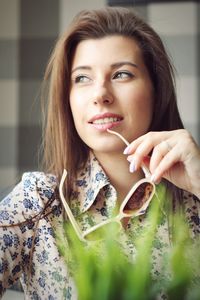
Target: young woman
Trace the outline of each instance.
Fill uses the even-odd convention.
[[[74,20],[70,28],[58,41],[46,71],[45,82],[48,89],[48,104],[44,135],[44,149],[45,173],[37,172],[24,174],[21,181],[10,194],[0,203],[0,237],[1,241],[0,264],[0,294],[20,277],[27,299],[77,299],[76,289],[63,261],[59,254],[55,238],[55,230],[61,228],[66,217],[58,190],[59,183],[64,169],[69,173],[64,184],[65,197],[83,233],[92,226],[110,218],[114,209],[124,198],[133,185],[144,176],[141,166],[145,164],[151,172],[151,181],[159,183],[162,179],[171,195],[174,208],[183,207],[191,229],[191,236],[199,235],[200,225],[198,211],[200,207],[198,197],[200,197],[200,150],[190,134],[184,129],[177,107],[172,67],[159,36],[143,21],[129,10],[120,8],[107,8],[101,10],[83,11]],[[134,238],[139,226],[145,226],[146,218],[146,208],[140,216],[129,218],[124,222],[125,246],[131,256],[134,252]],[[155,249],[153,274],[159,273],[159,255],[170,242],[167,219],[158,228],[156,237],[160,243],[160,249]],[[108,128],[120,134],[130,143],[128,147],[115,135],[110,133]]]

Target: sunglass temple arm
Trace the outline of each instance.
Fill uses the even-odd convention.
[[[59,188],[59,192],[61,200],[66,212],[69,219],[76,233],[81,241],[85,241],[83,237],[80,229],[75,219],[67,202],[64,197],[63,192],[63,185],[67,175],[67,171],[64,169],[62,177],[60,183]]]

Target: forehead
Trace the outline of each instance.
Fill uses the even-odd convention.
[[[124,59],[132,60],[138,63],[140,63],[143,61],[141,51],[139,47],[137,42],[133,39],[128,37],[120,36],[109,36],[98,39],[90,39],[82,41],[78,44],[75,51],[73,60],[72,65],[74,67],[81,64],[87,65],[98,64],[98,63],[103,64],[111,64]]]

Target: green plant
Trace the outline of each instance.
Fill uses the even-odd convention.
[[[189,229],[186,222],[181,214],[174,214],[169,216],[173,223],[172,233],[173,237],[173,243],[169,252],[163,256],[162,263],[164,267],[162,277],[156,279],[151,275],[152,263],[151,258],[153,245],[157,227],[162,218],[162,214],[160,209],[164,204],[162,201],[165,197],[162,185],[157,191],[157,198],[160,201],[153,201],[148,212],[148,216],[149,226],[143,230],[135,240],[135,246],[137,250],[137,254],[134,261],[130,261],[121,247],[119,235],[111,230],[106,232],[104,240],[90,243],[84,243],[79,240],[71,227],[68,223],[64,224],[64,235],[58,234],[58,243],[61,253],[69,267],[77,287],[80,300],[113,300],[117,299],[124,300],[149,300],[157,299],[159,295],[165,294],[169,300],[200,300],[200,253],[199,249],[200,243],[199,239],[193,240],[190,238]],[[67,241],[70,251],[70,255],[66,248]]]

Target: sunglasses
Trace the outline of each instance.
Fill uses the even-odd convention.
[[[125,218],[129,217],[135,217],[144,214],[144,213],[155,193],[155,186],[151,179],[151,175],[149,171],[143,164],[141,167],[145,175],[145,177],[134,184],[120,205],[118,215],[114,216],[107,220],[101,222],[93,226],[86,231],[82,232],[64,196],[63,191],[63,187],[65,180],[67,176],[67,171],[64,169],[62,177],[60,183],[59,188],[59,192],[62,203],[65,209],[67,215],[78,237],[82,241],[95,241],[103,239],[108,232],[117,233],[123,226],[121,221]],[[108,130],[109,133],[117,135],[120,139],[124,141],[126,145],[130,144],[118,133],[114,131]]]

